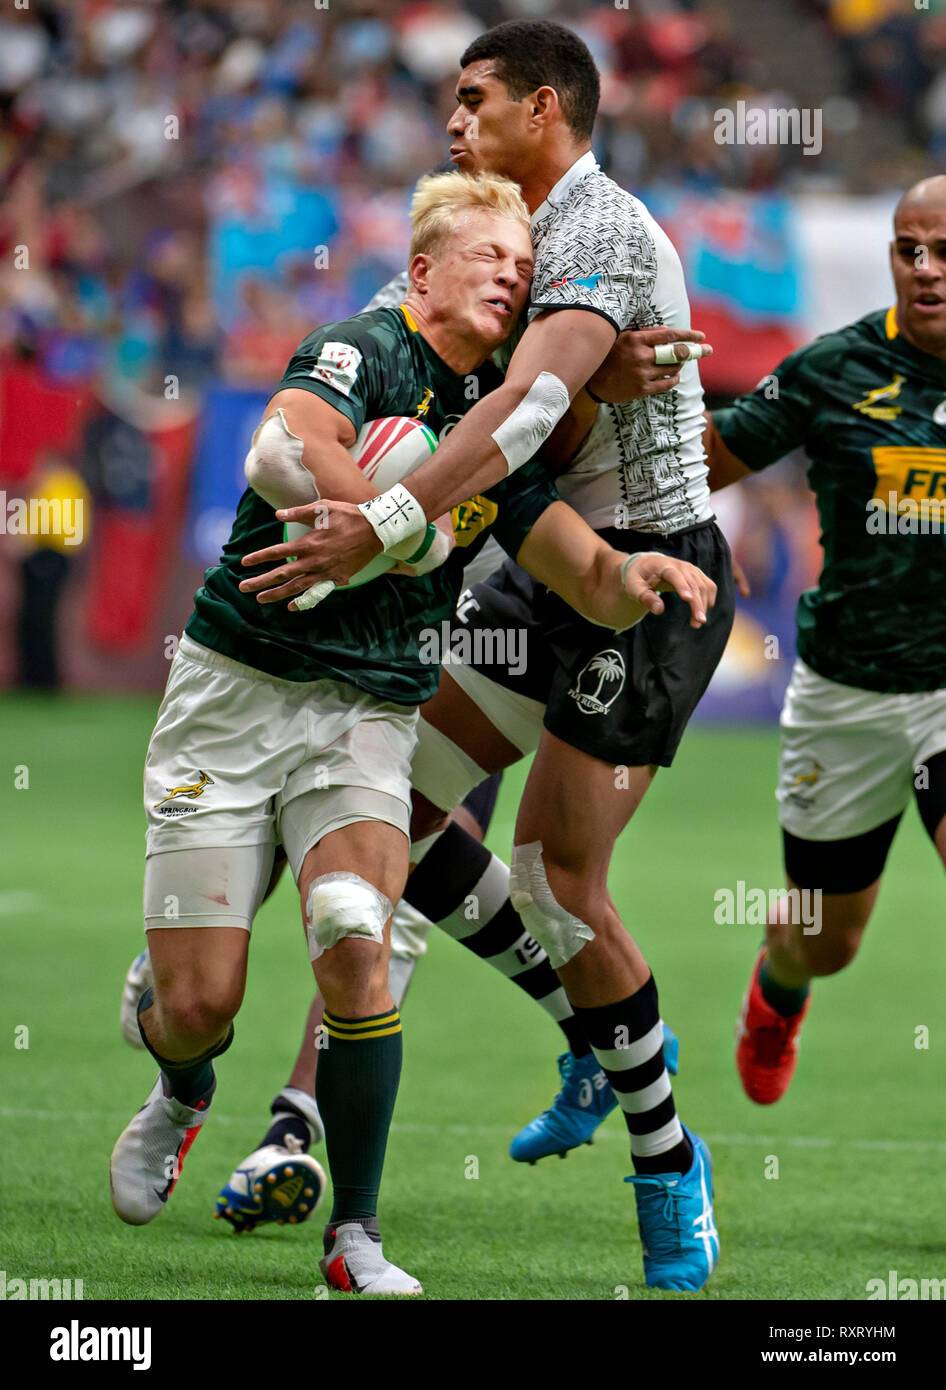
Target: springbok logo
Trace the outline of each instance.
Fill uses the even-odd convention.
[[[589,714],[605,714],[623,689],[627,671],[621,653],[614,649],[606,649],[592,657],[577,677],[575,685],[568,693],[577,703],[582,712]],[[603,690],[606,698],[601,698]]]
[[[168,795],[156,804],[156,809],[166,803],[179,797],[194,801],[202,795],[206,787],[214,785],[214,780],[205,771],[199,771],[199,779],[196,783],[168,789]]]
[[[430,387],[425,387],[422,399],[416,410],[416,417],[420,418],[426,415],[435,397],[434,391]]]
[[[853,404],[852,408],[874,419],[881,420],[894,420],[901,412],[902,407],[880,404],[880,402],[890,401],[898,397],[905,378],[897,373],[889,385],[875,388],[868,391],[863,400]]]
[[[814,785],[817,781],[820,774],[824,769],[816,760],[810,773],[796,775],[793,781],[793,787],[798,787],[806,784],[810,785]]]

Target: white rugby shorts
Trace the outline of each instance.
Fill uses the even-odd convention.
[[[145,906],[146,926],[234,925],[248,927],[269,878],[275,844],[282,839],[294,877],[298,875],[306,852],[327,833],[363,819],[393,824],[409,839],[411,759],[416,739],[417,709],[380,701],[355,687],[335,681],[289,682],[240,664],[193,641],[185,634],[175,657],[147,755],[143,796],[148,823]],[[178,850],[217,851],[202,863],[216,866],[208,883],[206,867],[197,875],[180,872]],[[173,852],[174,863],[160,861]]]
[[[885,694],[845,685],[822,677],[798,658],[795,663],[781,714],[781,751],[777,792],[780,826],[798,838],[816,841],[844,839],[864,834],[905,810],[926,760],[946,749],[946,689],[910,694]]]

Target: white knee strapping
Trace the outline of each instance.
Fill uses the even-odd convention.
[[[594,939],[594,932],[589,926],[563,908],[556,900],[548,883],[542,858],[542,842],[538,841],[513,847],[510,871],[510,901],[530,934],[545,948],[553,968],[558,969],[572,959],[585,944]]]
[[[337,870],[321,876],[312,882],[306,903],[307,931],[310,959],[314,961],[345,938],[360,938],[382,943],[384,927],[393,910],[393,906],[386,896],[360,876]]]
[[[279,409],[257,428],[244,463],[244,472],[250,487],[274,509],[303,505],[319,500],[319,494],[313,475],[302,462],[304,446],[302,439],[292,434],[286,423],[283,410]]]
[[[532,458],[568,409],[570,402],[568,390],[562,381],[552,373],[543,370],[538,376],[523,399],[491,436],[506,459],[510,474]]]

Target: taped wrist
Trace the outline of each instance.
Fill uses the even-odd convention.
[[[626,581],[627,572],[630,565],[633,561],[651,552],[636,552],[627,556],[621,565],[620,574],[620,585],[622,592],[631,598],[631,595],[627,594]],[[639,622],[646,616],[646,611],[635,622],[630,624],[626,627],[615,629],[617,635],[629,630]]]
[[[434,524],[430,522],[427,529],[427,535],[418,552],[409,561],[418,577],[442,565],[452,551],[452,545],[448,536]]]
[[[420,558],[421,547],[426,538],[428,522],[422,507],[402,483],[397,483],[385,492],[359,505],[359,509],[372,527],[380,542],[384,553],[411,563],[415,554]]]

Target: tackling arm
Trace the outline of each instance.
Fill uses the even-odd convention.
[[[368,505],[358,507],[342,502],[325,503],[328,525],[293,542],[292,552],[285,546],[273,546],[243,558],[244,565],[276,564],[277,568],[240,584],[243,591],[256,593],[262,603],[290,598],[311,587],[314,579],[343,584],[382,550],[399,557],[415,549],[430,517],[440,517],[459,502],[496,484],[538,452],[588,376],[603,359],[617,334],[613,324],[602,315],[584,310],[564,310],[544,313],[530,324],[513,354],[504,383],[477,403],[446,437],[433,456],[410,475],[410,489],[399,483]],[[311,508],[280,509],[280,520],[311,524]]]
[[[541,314],[527,328],[512,357],[503,384],[478,402],[450,433],[433,456],[411,475],[411,491],[428,517],[438,516],[468,497],[491,487],[531,458],[547,440],[573,398],[615,342],[616,330],[604,316],[583,310],[565,310]]]
[[[560,501],[551,504],[535,523],[516,556],[517,563],[591,621],[614,630],[628,629],[648,614],[661,614],[665,608],[658,591],[676,591],[692,609],[691,626],[697,628],[705,623],[707,610],[715,601],[716,585],[697,567],[656,552],[647,552],[631,557],[612,548],[568,505]]]

